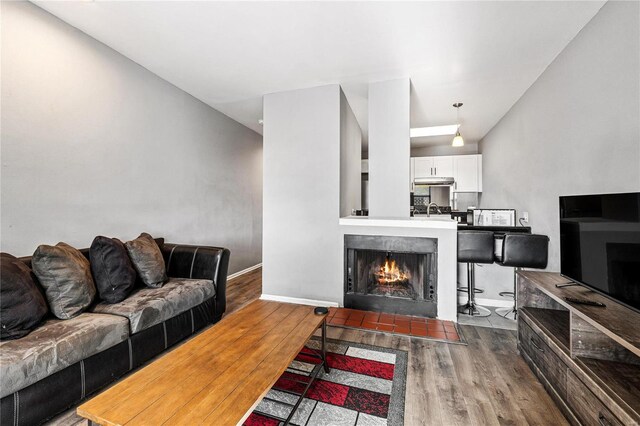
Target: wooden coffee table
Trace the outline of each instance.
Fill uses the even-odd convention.
[[[320,363],[311,381],[323,367],[328,373],[325,357],[326,315],[315,315],[313,307],[269,301],[258,300],[231,314],[215,325],[78,407],[77,413],[91,422],[103,425],[179,425],[202,424],[231,425],[241,424],[274,384],[318,328],[322,329],[322,348],[318,355]],[[311,380],[287,419],[280,419],[288,423],[310,385]]]

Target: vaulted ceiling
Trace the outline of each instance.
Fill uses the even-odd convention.
[[[367,88],[369,82],[409,76],[412,82],[411,127],[420,127],[455,123],[453,103],[461,100],[461,130],[467,141],[477,142],[491,129],[603,5],[605,1],[387,2],[268,2],[134,1],[98,1],[63,2],[34,1],[37,5],[109,46],[195,97],[261,134],[262,96],[268,93],[334,83],[340,83],[365,134],[367,129]],[[412,140],[414,146],[448,143],[450,137]]]

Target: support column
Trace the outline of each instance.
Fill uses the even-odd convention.
[[[369,215],[379,217],[409,217],[410,212],[410,78],[400,79],[373,83],[369,85],[368,105],[369,123]]]

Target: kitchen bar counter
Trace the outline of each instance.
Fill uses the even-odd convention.
[[[458,230],[483,230],[492,231],[496,233],[524,233],[531,234],[531,227],[515,226],[476,226],[464,224],[458,224],[457,227]]]
[[[433,215],[430,217],[424,216],[400,218],[392,217],[349,216],[345,217],[339,219],[339,224],[345,226],[366,226],[383,227],[406,228],[419,228],[442,229],[457,229],[457,222],[451,219],[449,215]]]
[[[438,215],[434,214],[430,216],[422,215],[417,215],[413,217],[402,218],[390,217],[352,216],[343,217],[339,219],[339,225],[364,226],[385,226],[396,227],[444,229],[473,230],[483,230],[492,231],[498,233],[514,232],[519,233],[531,233],[531,227],[515,226],[476,226],[459,223],[451,218],[449,215]]]

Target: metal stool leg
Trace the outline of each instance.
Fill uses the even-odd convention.
[[[489,316],[492,313],[489,309],[479,306],[475,303],[475,282],[474,263],[467,263],[468,291],[468,301],[466,304],[459,308],[458,312],[463,315],[483,317]]]
[[[496,314],[508,319],[517,320],[517,271],[522,268],[515,267],[514,270],[514,286],[513,295],[514,303],[513,307],[509,308],[499,308],[495,310]],[[511,292],[503,292],[499,294],[502,295]]]

